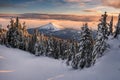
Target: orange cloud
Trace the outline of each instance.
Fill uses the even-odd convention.
[[[80,0],[65,0],[63,1],[70,2],[80,2]]]
[[[12,14],[14,15],[10,14],[3,14],[5,15],[1,14],[3,15],[0,14],[0,17],[3,18],[17,17],[18,15],[19,18],[26,19],[48,19],[61,20],[66,20],[75,21],[88,22],[97,21],[93,18],[97,16],[92,16],[88,15],[90,16],[80,15],[69,15],[65,14],[67,15],[61,14],[36,14],[32,13],[34,14],[30,13],[25,13],[27,14],[22,14],[16,15]]]
[[[91,13],[95,15],[94,18],[95,16],[99,16],[103,13],[101,11],[93,8],[94,9],[84,9],[83,12],[87,12],[88,14]]]
[[[0,70],[0,73],[5,73],[14,72],[14,70]]]
[[[120,0],[102,0],[102,4],[105,6],[110,6],[116,8],[120,8]]]
[[[101,15],[97,16],[99,15],[78,15],[80,16],[76,15],[59,15],[55,14],[49,15],[42,14],[41,18],[40,15],[36,14],[39,16],[33,15],[37,17],[30,16],[24,17],[20,17],[20,21],[22,24],[25,20],[27,26],[29,27],[27,28],[38,27],[42,25],[48,24],[48,23],[52,22],[56,24],[64,27],[65,28],[69,28],[80,29],[80,28],[83,24],[83,23],[87,22],[90,27],[91,25],[91,28],[96,29],[97,29],[97,25],[99,22],[100,17],[101,19]],[[0,25],[1,23],[3,27],[5,27],[10,23],[10,19],[9,18],[0,18]],[[118,15],[116,16],[114,16],[114,25],[116,25],[117,21],[117,19]],[[108,20],[106,21],[110,22],[111,17],[108,13]],[[93,12],[95,11],[91,11],[89,12]],[[1,15],[3,16],[5,17],[5,15]]]
[[[99,12],[97,10],[89,9],[86,9],[82,11],[86,12]]]

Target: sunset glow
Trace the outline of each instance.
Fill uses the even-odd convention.
[[[120,0],[0,0],[0,80],[120,80]]]
[[[91,28],[96,29],[96,27],[99,21],[101,14],[103,14],[106,10],[109,16],[109,20],[110,20],[110,16],[114,16],[114,23],[115,25],[117,21],[117,17],[120,12],[120,0],[19,0],[21,1],[15,0],[10,0],[6,1],[2,0],[0,2],[0,24],[2,24],[4,28],[5,27],[6,27],[9,22],[10,16],[22,16],[18,14],[22,14],[24,15],[24,17],[28,16],[28,17],[26,20],[25,18],[21,20],[21,21],[25,21],[27,24],[28,28],[34,27],[38,27],[42,25],[46,24],[50,22],[52,22],[59,25],[63,26],[64,28],[68,28],[68,27],[76,29],[79,29],[83,24],[83,23],[87,22]],[[39,17],[38,15],[37,19],[33,17],[31,16],[37,16],[34,14],[43,14]],[[32,15],[29,16],[26,14],[23,13],[27,13]],[[6,19],[2,19],[5,18],[7,16],[8,18]],[[69,16],[67,17],[63,16],[65,15]],[[30,17],[32,17],[33,18],[28,19]],[[43,15],[44,14],[46,15]],[[79,16],[81,17],[78,17]]]
[[[13,70],[0,70],[0,73],[4,73],[15,72]]]

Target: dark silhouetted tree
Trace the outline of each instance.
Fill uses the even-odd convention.
[[[117,22],[115,33],[114,38],[116,38],[120,33],[120,15],[119,13],[118,20],[118,24]]]

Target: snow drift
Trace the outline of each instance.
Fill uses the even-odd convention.
[[[37,57],[29,53],[18,49],[8,48],[4,46],[0,46],[0,80],[120,80],[120,47],[119,49],[120,43],[120,38],[118,39],[112,39],[109,37],[108,43],[109,43],[111,48],[109,50],[105,51],[105,55],[101,58],[98,59],[95,65],[89,68],[86,68],[82,70],[74,70],[70,67],[66,66],[64,62],[61,60],[57,60],[46,57],[40,56],[42,57]]]

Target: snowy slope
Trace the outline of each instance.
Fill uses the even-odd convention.
[[[101,58],[97,60],[96,64],[90,68],[85,69],[81,70],[74,70],[70,67],[66,66],[64,62],[63,64],[61,60],[57,60],[46,57],[36,57],[27,52],[22,51],[17,49],[7,48],[3,46],[0,46],[0,80],[120,80],[120,49],[119,47],[120,43],[120,39],[113,39],[108,41],[109,45],[110,43],[111,49],[104,52],[107,53]]]
[[[60,30],[64,27],[54,24],[56,23],[49,23],[47,24],[39,27],[39,29],[49,30],[54,31],[56,31]]]

